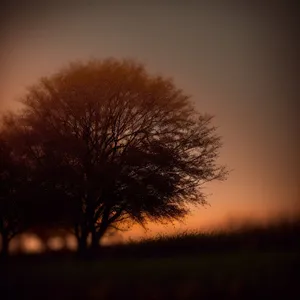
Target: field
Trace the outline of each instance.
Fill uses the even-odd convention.
[[[300,225],[296,224],[281,224],[273,227],[244,229],[233,233],[223,233],[199,234],[193,233],[170,237],[162,237],[137,243],[103,248],[101,252],[96,256],[79,259],[72,253],[63,253],[13,257],[8,261],[2,263],[1,270],[1,299],[185,299],[299,299],[300,293],[299,281],[300,277]]]

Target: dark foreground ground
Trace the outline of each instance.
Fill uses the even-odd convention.
[[[299,226],[291,228],[247,231],[226,235],[185,235],[180,237],[165,239],[158,239],[148,242],[105,249],[98,258],[80,260],[69,254],[15,257],[1,264],[0,279],[0,299],[146,299],[290,299],[300,299],[300,235]]]

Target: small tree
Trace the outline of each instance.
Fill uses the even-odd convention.
[[[9,243],[14,236],[23,230],[23,213],[21,209],[21,204],[22,194],[24,191],[24,183],[26,180],[26,169],[22,161],[22,158],[16,155],[16,154],[4,138],[0,132],[0,224],[1,246],[1,256],[8,256]]]
[[[119,61],[112,59],[101,61],[91,61],[85,64],[81,63],[72,64],[51,77],[41,79],[37,85],[33,86],[23,100],[25,107],[18,119],[15,131],[19,133],[20,149],[51,186],[55,190],[64,195],[56,206],[59,211],[63,205],[67,220],[72,220],[80,249],[84,251],[87,246],[87,236],[92,234],[92,247],[98,247],[100,240],[108,229],[128,220],[145,224],[148,220],[157,221],[181,219],[189,212],[189,204],[205,204],[206,200],[201,187],[205,182],[226,179],[225,167],[217,165],[216,161],[221,145],[220,137],[215,133],[215,127],[211,126],[212,117],[200,114],[195,109],[188,96],[174,86],[171,80],[149,75],[142,65],[130,60]]]
[[[2,116],[1,122],[0,141],[0,222],[1,252],[4,257],[8,254],[9,243],[14,236],[27,230],[41,232],[44,230],[48,231],[58,227],[67,226],[66,217],[68,213],[64,212],[61,199],[65,200],[65,194],[60,193],[53,186],[49,171],[47,174],[47,179],[44,175],[47,170],[44,168],[37,167],[24,151],[20,151],[19,146],[27,143],[26,139],[20,142],[19,138],[25,138],[25,135],[20,135],[20,131],[16,131],[18,127],[16,123],[19,120],[12,114],[7,114]]]

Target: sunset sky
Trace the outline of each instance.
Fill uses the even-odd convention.
[[[257,218],[270,217],[279,212],[293,214],[299,207],[299,163],[298,152],[299,127],[296,114],[296,83],[299,79],[296,69],[297,58],[296,43],[296,16],[293,12],[293,8],[286,5],[213,5],[195,4],[199,1],[123,1],[128,4],[115,1],[9,1],[0,8],[0,100],[1,110],[18,108],[16,101],[26,91],[26,87],[36,82],[39,77],[52,74],[70,61],[113,56],[117,58],[130,57],[145,63],[149,72],[173,78],[177,86],[192,96],[199,110],[215,115],[215,124],[219,127],[218,132],[223,138],[224,145],[219,162],[227,164],[232,171],[227,181],[208,185],[206,190],[209,195],[208,200],[211,206],[194,209],[184,224],[176,224],[175,229],[201,228],[220,224],[229,219],[246,217]],[[167,231],[174,227],[152,227],[152,232]],[[133,236],[143,232],[136,229],[126,234]]]

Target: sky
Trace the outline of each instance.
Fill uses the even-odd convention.
[[[3,1],[0,10],[0,110],[18,109],[19,105],[16,100],[26,92],[26,88],[37,81],[40,77],[50,75],[71,61],[110,57],[135,59],[145,64],[148,72],[173,78],[176,85],[190,95],[198,110],[215,116],[214,124],[218,126],[218,132],[223,138],[224,145],[221,152],[220,163],[226,164],[232,170],[227,181],[212,183],[206,187],[210,206],[194,208],[183,223],[170,226],[150,225],[150,233],[161,233],[178,230],[210,228],[237,219],[268,219],[280,213],[291,215],[300,210],[299,183],[299,125],[297,121],[297,82],[300,76],[297,71],[296,8],[289,5],[289,1],[284,1],[280,4],[254,1],[249,4],[236,4],[232,2],[209,4],[199,1],[62,1],[13,1]],[[125,234],[132,237],[145,234],[141,229],[136,228]]]

